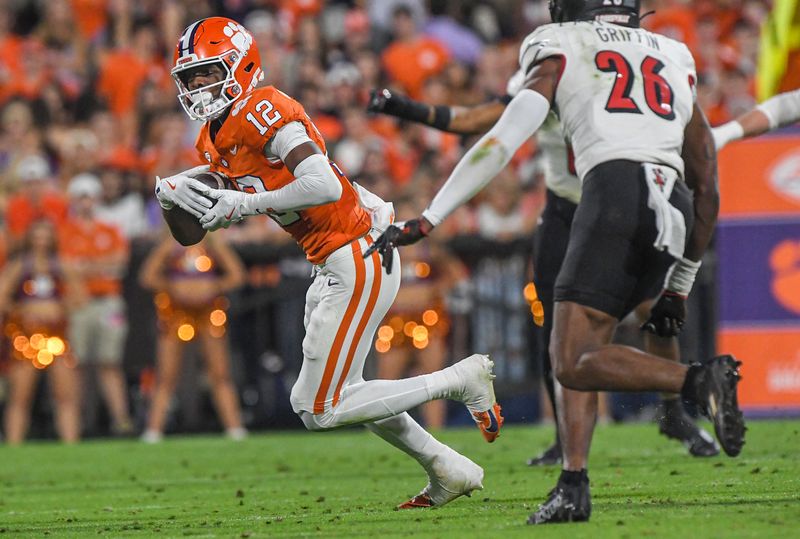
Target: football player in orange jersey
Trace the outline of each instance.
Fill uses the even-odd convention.
[[[190,118],[204,122],[195,146],[208,165],[157,181],[156,192],[168,222],[175,219],[170,210],[177,205],[198,218],[205,229],[215,230],[252,215],[268,214],[297,240],[314,266],[314,280],[307,293],[302,367],[291,393],[291,405],[309,430],[325,430],[359,423],[416,459],[428,473],[429,483],[419,495],[402,504],[403,508],[439,506],[482,487],[483,470],[470,460],[432,438],[405,411],[434,399],[449,398],[465,404],[488,442],[498,437],[503,418],[494,397],[492,363],[485,355],[474,355],[438,372],[401,380],[363,380],[363,367],[377,327],[395,297],[400,282],[399,259],[387,271],[376,254],[365,261],[362,254],[393,218],[392,206],[347,179],[326,154],[326,144],[300,104],[272,86],[255,88],[263,76],[258,49],[246,29],[231,19],[212,17],[192,23],[178,40],[172,72],[179,90],[179,99]],[[227,176],[236,190],[213,190],[191,176],[208,169]]]

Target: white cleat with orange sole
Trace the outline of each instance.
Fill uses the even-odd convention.
[[[462,382],[462,389],[459,396],[461,401],[465,404],[485,439],[490,443],[495,441],[499,435],[504,422],[501,412],[501,407],[496,401],[493,385],[494,376],[492,369],[494,364],[487,355],[475,354],[462,360],[451,367],[457,374]]]
[[[448,447],[445,452],[435,458],[428,471],[429,483],[421,493],[402,504],[397,509],[408,509],[434,507],[438,507],[446,504],[461,496],[470,496],[473,491],[483,489],[482,481],[484,476],[483,469],[466,457]]]

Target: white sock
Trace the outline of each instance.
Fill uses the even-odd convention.
[[[447,447],[436,439],[419,425],[409,414],[405,412],[376,422],[364,424],[366,428],[394,446],[401,450],[416,460],[427,470],[435,457],[442,452],[446,451]]]

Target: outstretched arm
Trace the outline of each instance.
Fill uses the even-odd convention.
[[[397,117],[406,120],[427,125],[443,131],[467,135],[484,133],[498,121],[511,97],[505,96],[499,99],[468,107],[450,107],[442,105],[436,106],[416,101],[404,96],[396,94],[387,89],[372,90],[369,104],[367,110]]]
[[[393,249],[398,246],[414,243],[429,233],[432,228],[440,223],[452,212],[479,192],[506,166],[515,152],[543,123],[550,109],[560,74],[563,60],[558,56],[543,60],[534,66],[530,72],[526,86],[511,101],[496,124],[463,156],[444,185],[420,218],[410,220],[398,226],[391,226],[365,253],[365,257],[377,249],[383,256],[383,264],[388,270],[392,267]]]
[[[713,129],[714,140],[717,152],[730,142],[759,135],[778,128],[800,121],[800,89],[792,91],[780,94],[768,99],[753,109],[745,113],[734,120]]]

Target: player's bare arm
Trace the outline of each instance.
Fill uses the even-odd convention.
[[[465,135],[482,134],[494,125],[505,110],[506,104],[511,98],[507,96],[501,99],[491,101],[468,107],[464,106],[449,107],[444,105],[436,106],[416,101],[405,96],[399,95],[387,89],[372,91],[367,110],[371,112],[376,112],[427,125],[443,131]]]
[[[695,222],[686,248],[685,257],[694,261],[700,261],[711,239],[716,223],[719,206],[719,197],[717,177],[717,162],[713,136],[705,116],[699,106],[695,104],[692,118],[686,127],[682,154],[685,165],[685,179],[694,195],[694,204]]]
[[[685,303],[701,264],[701,260],[713,234],[719,209],[719,195],[717,183],[717,171],[716,152],[713,135],[704,114],[697,104],[695,104],[692,118],[685,128],[682,155],[685,167],[685,181],[693,192],[694,222],[687,244],[684,256],[670,267],[665,280],[664,289],[651,310],[650,318],[641,327],[660,337],[671,337],[679,334],[683,326],[687,314]]]
[[[530,70],[525,87],[510,102],[497,122],[461,159],[446,182],[420,217],[389,227],[365,254],[366,257],[376,250],[382,254],[382,262],[387,269],[392,267],[394,248],[414,243],[426,236],[453,211],[470,199],[487,185],[508,163],[518,148],[538,130],[548,114],[557,87],[563,59],[557,58],[547,58],[536,64]]]

